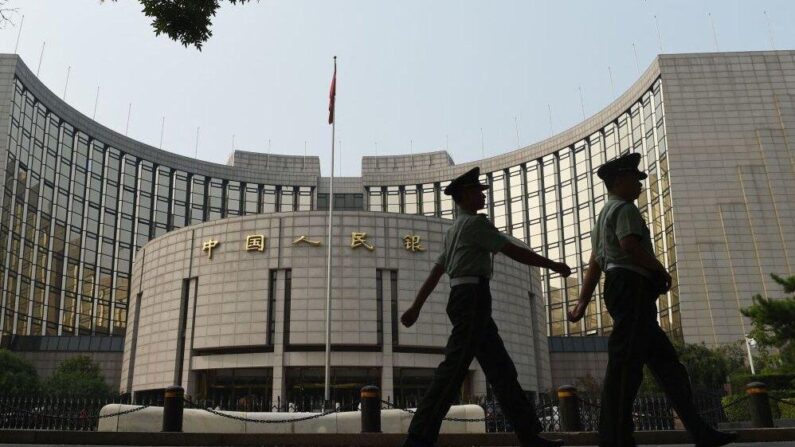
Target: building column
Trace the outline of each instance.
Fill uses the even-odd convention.
[[[284,301],[285,292],[284,288],[285,276],[285,271],[281,269],[276,272],[274,308],[274,341],[273,339],[274,348],[272,356],[273,361],[272,374],[272,406],[280,402],[284,405],[286,399],[284,357],[284,336],[285,324],[289,324],[285,320],[284,307],[285,299]],[[274,284],[269,284],[270,288]]]

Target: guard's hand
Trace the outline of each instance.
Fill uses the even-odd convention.
[[[587,308],[588,303],[578,300],[578,301],[574,308],[568,311],[568,320],[573,323],[578,321],[583,318],[584,315]]]
[[[401,317],[402,324],[406,327],[411,327],[415,323],[419,316],[420,309],[412,306],[405,311]]]
[[[552,270],[558,273],[563,277],[567,277],[571,275],[571,269],[567,264],[563,263],[556,263],[554,267],[550,270]]]

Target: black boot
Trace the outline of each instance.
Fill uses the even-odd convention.
[[[711,429],[709,431],[701,434],[696,441],[696,447],[718,447],[735,442],[737,438],[737,432],[723,432]]]
[[[522,443],[522,447],[558,447],[563,445],[563,440],[559,439],[550,440],[550,439],[543,438],[538,435],[534,435],[533,437]]]

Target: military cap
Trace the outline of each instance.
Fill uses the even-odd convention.
[[[640,180],[647,178],[647,174],[640,170],[638,168],[641,158],[640,153],[630,153],[608,162],[599,167],[596,174],[603,180],[607,180],[615,177],[623,173],[630,172],[636,172]]]
[[[489,189],[489,185],[480,183],[479,179],[480,173],[480,167],[475,167],[451,181],[449,185],[444,190],[444,194],[449,195],[453,195],[456,191],[460,191],[464,188],[473,186],[483,190]]]

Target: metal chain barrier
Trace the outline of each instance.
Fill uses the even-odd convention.
[[[443,420],[445,421],[460,422],[485,422],[489,420],[488,415],[487,417],[470,419],[466,418],[460,418],[444,417]],[[381,403],[386,405],[394,409],[397,409],[414,415],[417,411],[401,408],[390,402],[381,399]]]
[[[220,411],[209,408],[194,408],[197,409],[202,410],[218,416],[243,422],[259,423],[264,424],[290,423],[295,422],[302,422],[315,419],[344,411],[342,407],[341,407],[332,411],[325,412],[299,418],[274,420],[267,420],[253,419],[224,413]],[[187,399],[183,400],[192,407],[195,407],[194,403]]]
[[[741,398],[734,401],[728,405],[722,406],[708,410],[699,413],[701,416],[724,410],[746,401],[750,398],[746,395]],[[601,409],[601,406],[599,405],[583,399],[578,396],[579,402],[587,406],[597,409]],[[649,416],[640,415],[632,413],[634,416],[643,418]],[[787,401],[780,401],[786,404],[795,406],[795,403],[785,402]],[[779,400],[775,398],[769,397],[773,400]]]
[[[768,398],[773,401],[786,405],[795,407],[795,401],[791,401],[782,399],[772,396],[768,393]]]
[[[729,404],[724,406],[722,405],[716,408],[715,408],[698,413],[702,416],[725,410],[743,402],[746,402],[751,397],[748,395],[744,395],[744,396],[734,401]]]

